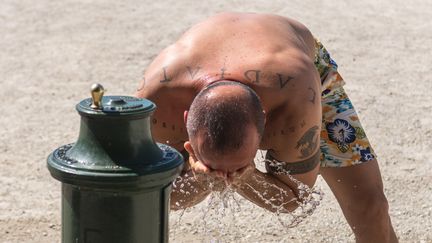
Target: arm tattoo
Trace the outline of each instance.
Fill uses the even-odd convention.
[[[285,81],[284,79],[283,81],[283,75],[279,73],[277,73],[279,81],[280,86],[281,90],[289,81],[293,79],[293,77],[288,76]]]
[[[266,162],[265,164],[267,172],[274,174],[278,174],[283,175],[287,173],[291,174],[289,175],[302,174],[311,171],[317,166],[320,161],[320,150],[318,150],[313,156],[307,159],[301,161],[290,163],[279,161],[275,159],[267,152],[266,157]]]
[[[299,149],[300,149],[301,154],[300,158],[305,158],[311,156],[314,150],[315,151],[319,144],[318,145],[319,139],[319,132],[318,134],[319,127],[317,126],[313,126],[313,127],[306,131],[305,133],[300,139],[297,143],[296,147],[294,148]]]
[[[256,83],[259,83],[259,75],[261,71],[259,70],[247,70],[244,74],[244,76],[248,81]],[[249,78],[249,73],[255,73],[255,79],[251,78],[250,76]]]
[[[168,82],[172,80],[168,77],[167,78],[167,73],[166,72],[167,66],[166,66],[161,69],[163,69],[163,73],[164,79],[159,81],[162,83],[163,82]]]

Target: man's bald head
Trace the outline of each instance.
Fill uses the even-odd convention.
[[[246,134],[251,126],[255,128],[258,136],[261,137],[264,129],[264,123],[265,117],[260,100],[256,93],[250,88],[242,83],[231,81],[220,81],[210,85],[201,91],[195,98],[191,105],[189,110],[186,124],[189,137],[191,142],[200,135],[202,143],[201,146],[204,146],[203,150],[213,153],[221,154],[238,150],[244,145],[244,141],[249,134]]]

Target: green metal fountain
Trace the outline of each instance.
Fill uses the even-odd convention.
[[[168,225],[169,199],[172,183],[181,171],[183,164],[183,158],[180,153],[167,145],[155,143],[151,134],[150,118],[156,107],[151,101],[128,96],[103,96],[104,90],[100,84],[94,84],[91,89],[92,98],[84,99],[75,106],[81,117],[80,132],[76,143],[65,145],[60,147],[50,154],[47,160],[48,169],[53,177],[62,182],[62,243],[131,243],[140,242],[150,243],[168,242]]]

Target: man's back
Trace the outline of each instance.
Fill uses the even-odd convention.
[[[296,116],[297,112],[303,113],[308,110],[308,102],[312,108],[317,106],[319,102],[310,102],[320,91],[318,74],[313,64],[314,56],[314,40],[309,31],[302,25],[292,20],[274,15],[223,13],[210,18],[192,27],[174,44],[163,50],[146,71],[145,78],[138,90],[137,96],[147,98],[155,102],[158,107],[153,120],[153,132],[155,139],[161,142],[169,141],[172,146],[181,149],[182,143],[188,139],[183,120],[183,112],[188,109],[193,99],[198,92],[209,84],[221,80],[234,80],[245,84],[254,89],[261,99],[264,109],[267,114],[267,125],[261,145],[261,149],[274,149],[277,144],[287,144],[284,137],[292,133],[304,134],[295,130],[302,130],[299,124],[308,123],[302,115]],[[318,113],[313,116],[312,120],[317,120]],[[308,124],[306,129],[315,124]]]

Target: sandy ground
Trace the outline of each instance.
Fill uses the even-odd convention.
[[[309,27],[324,43],[340,66],[340,71],[347,82],[346,88],[360,115],[365,129],[378,155],[393,223],[401,242],[432,242],[432,149],[432,75],[430,63],[432,63],[432,1],[407,0],[321,1],[282,0],[264,1],[229,0],[199,1],[185,0],[157,1],[71,0],[55,1],[44,0],[32,1],[1,0],[0,5],[0,108],[0,242],[60,242],[60,184],[50,176],[46,168],[46,156],[60,145],[76,141],[80,119],[74,108],[76,103],[89,96],[88,89],[92,82],[101,82],[113,94],[133,94],[145,68],[160,50],[172,42],[192,24],[214,13],[229,10],[273,13],[298,19]],[[238,218],[239,228],[245,227],[233,241],[248,242],[353,242],[354,238],[334,198],[321,178],[318,183],[327,194],[317,212],[298,227],[287,230],[269,227],[262,223],[270,218],[266,215],[256,215],[257,220],[245,222]],[[196,225],[192,222],[179,228],[179,239],[196,239],[193,230]],[[249,232],[256,232],[252,239]]]

